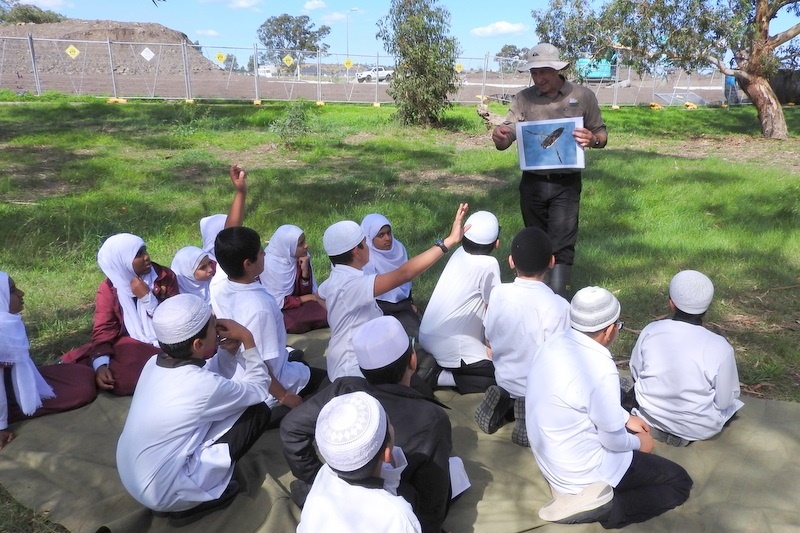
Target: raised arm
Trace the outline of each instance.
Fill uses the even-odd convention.
[[[235,163],[230,166],[229,172],[231,181],[235,189],[235,195],[226,219],[225,228],[242,226],[245,213],[245,208],[247,192],[247,185],[246,181],[247,175],[243,168],[238,164]]]

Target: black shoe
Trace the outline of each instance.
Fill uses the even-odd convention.
[[[513,411],[516,422],[511,438],[514,443],[522,447],[531,447],[527,435],[525,413],[525,397],[514,400],[514,407]]]
[[[232,479],[220,497],[217,499],[204,502],[188,510],[173,512],[169,513],[168,521],[171,526],[176,527],[180,527],[188,525],[215,511],[225,508],[232,503],[240,488],[239,483],[234,479]]]
[[[416,373],[432,390],[436,390],[438,387],[438,377],[442,370],[442,369],[431,354],[420,348],[416,350],[417,358],[417,368]]]
[[[510,402],[510,397],[507,391],[496,385],[492,385],[486,391],[483,400],[476,410],[475,415],[475,420],[480,429],[485,433],[492,434],[496,432],[502,424],[508,411]]]

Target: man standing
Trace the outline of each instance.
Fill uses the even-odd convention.
[[[575,141],[584,148],[603,148],[607,142],[607,131],[594,93],[586,87],[572,84],[560,73],[570,63],[560,60],[558,48],[550,44],[542,43],[528,50],[526,63],[519,68],[520,72],[530,71],[534,85],[517,93],[511,104],[505,122],[493,130],[492,139],[499,151],[510,147],[516,139],[514,123],[527,121],[583,117],[584,126],[573,130]],[[550,277],[550,285],[554,292],[568,298],[570,292],[571,276],[578,225],[579,204],[581,189],[581,175],[579,171],[560,169],[554,172],[546,171],[524,171],[520,183],[520,205],[525,225],[538,227],[546,231],[552,240],[556,262]]]

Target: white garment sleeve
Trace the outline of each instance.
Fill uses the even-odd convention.
[[[600,442],[606,448],[613,451],[625,451],[639,449],[639,439],[633,435],[628,433],[625,425],[630,416],[622,407],[620,401],[619,376],[609,373],[602,377],[590,394],[590,402],[588,408],[588,416],[597,429]]]
[[[724,411],[730,407],[740,396],[740,389],[737,366],[736,365],[733,347],[726,343],[727,344],[725,356],[716,377],[712,382],[715,391],[714,404],[720,411]]]
[[[619,452],[634,450],[639,450],[641,442],[635,435],[628,433],[624,427],[614,432],[609,432],[598,429],[598,438],[603,447],[609,450]]]
[[[92,361],[92,365],[95,372],[102,366],[109,365],[110,361],[110,356],[106,355],[101,355],[103,356],[99,356]]]
[[[207,361],[206,369],[229,379],[232,378],[240,364],[235,355],[221,348],[220,348],[214,356]]]
[[[647,334],[647,331],[642,331],[638,338],[632,351],[629,363],[629,367],[633,380],[638,381],[643,361],[641,350],[641,346],[644,338]]]
[[[501,279],[498,262],[493,260],[491,267],[481,281],[481,287],[480,287],[482,299],[487,306],[489,302],[492,290],[497,286],[501,284]]]
[[[275,331],[275,321],[272,313],[265,309],[252,315],[247,323],[243,324],[253,335],[256,346],[264,361],[268,361],[285,355],[285,346],[280,346],[278,340],[278,336]]]

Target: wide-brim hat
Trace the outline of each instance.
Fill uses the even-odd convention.
[[[569,62],[561,60],[558,48],[548,43],[540,43],[529,50],[526,54],[525,62],[522,66],[518,67],[518,72],[525,72],[535,68],[550,68],[559,71],[567,67]]]

